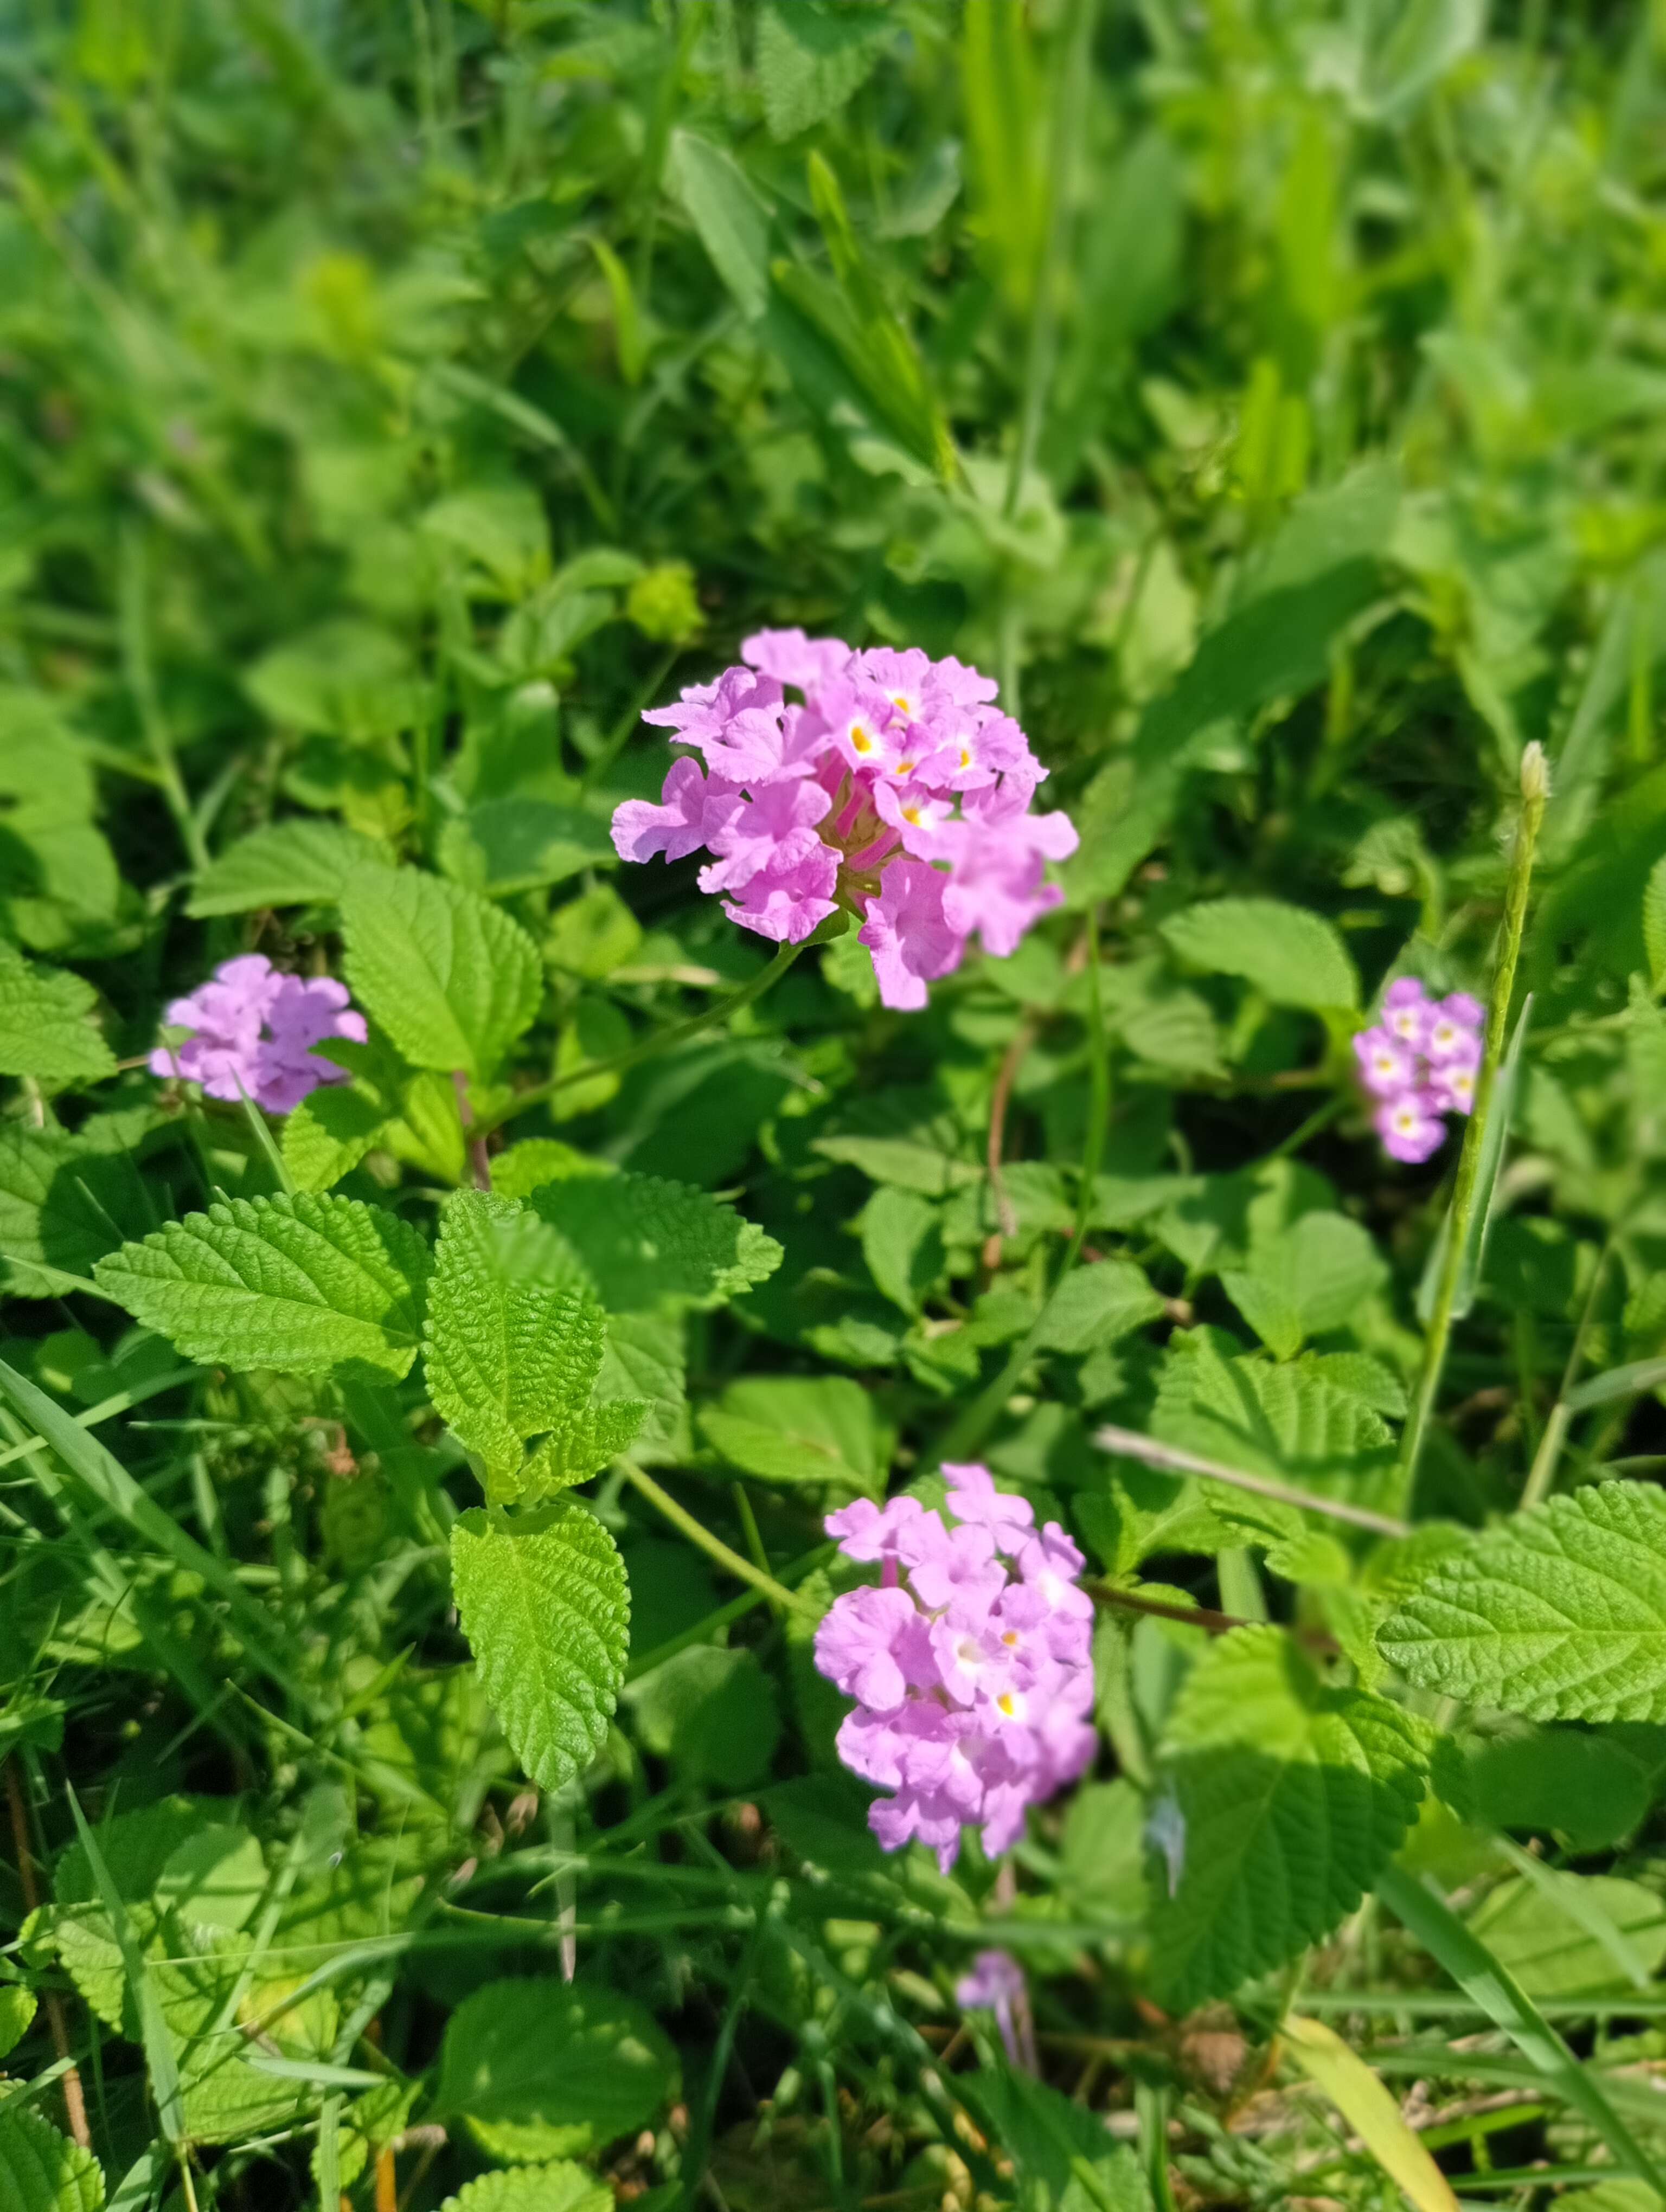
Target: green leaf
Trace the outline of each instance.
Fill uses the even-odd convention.
[[[702,1310],[715,1307],[769,1278],[781,1264],[782,1247],[729,1205],[684,1184],[635,1174],[568,1177],[534,1189],[528,1202],[539,1217],[557,1230],[591,1276],[607,1310],[613,1313],[651,1311],[673,1303]]]
[[[508,1048],[535,1019],[542,993],[542,968],[535,943],[510,916],[473,891],[416,869],[357,874],[346,886],[341,902],[347,979],[355,995],[412,1066],[439,1071],[461,1070],[478,1080],[491,1076]]]
[[[542,500],[530,484],[511,483],[473,485],[439,501],[422,515],[420,527],[426,532],[474,560],[507,598],[519,600],[550,574],[549,524]]]
[[[271,1367],[294,1373],[363,1372],[403,1376],[410,1367],[419,1342],[429,1255],[419,1233],[392,1214],[355,1200],[301,1194],[222,1202],[178,1221],[99,1262],[94,1273],[104,1291],[192,1358],[242,1370]]]
[[[1128,1261],[1107,1260],[1079,1267],[1061,1281],[1046,1305],[1037,1339],[1037,1348],[1081,1354],[1112,1343],[1162,1315],[1165,1305],[1141,1269]]]
[[[520,1141],[494,1156],[491,1164],[494,1191],[502,1197],[526,1200],[544,1183],[581,1176],[611,1176],[616,1171],[611,1162],[585,1153],[560,1139],[537,1138]]]
[[[1205,1331],[1172,1340],[1165,1358],[1149,1429],[1158,1439],[1244,1472],[1270,1475],[1303,1488],[1370,1505],[1381,1503],[1378,1492],[1391,1480],[1395,1449],[1388,1425],[1367,1404],[1305,1366],[1271,1365],[1260,1358],[1224,1356]]]
[[[884,1295],[907,1314],[918,1314],[924,1295],[944,1272],[945,1249],[937,1207],[916,1193],[884,1185],[870,1197],[859,1218],[863,1254],[874,1282]]]
[[[9,1296],[47,1298],[82,1286],[97,1261],[129,1237],[141,1235],[155,1216],[147,1206],[142,1175],[131,1159],[119,1153],[106,1153],[86,1137],[28,1128],[15,1121],[0,1124],[0,1265]]]
[[[717,273],[749,321],[760,319],[769,305],[770,215],[743,171],[726,150],[693,131],[679,127],[672,133],[666,173],[668,188],[689,216]]]
[[[1639,1827],[1652,1796],[1650,1770],[1617,1740],[1582,1728],[1534,1728],[1473,1740],[1465,1746],[1467,1802],[1459,1808],[1465,1817],[1492,1827],[1565,1835],[1575,1850],[1592,1850],[1617,1843]]]
[[[688,1779],[728,1791],[746,1788],[767,1775],[781,1731],[774,1686],[752,1652],[701,1644],[690,1647],[657,1667],[625,1692],[642,1747],[657,1756],[672,1759]]]
[[[548,2158],[600,2147],[652,2118],[672,2093],[678,2077],[675,2051],[648,2011],[629,1996],[593,1985],[562,1987],[547,1978],[498,1980],[477,1990],[454,2009],[446,2028],[434,2109],[436,2115],[506,2130],[507,2142],[532,2140],[531,2156]],[[512,2148],[499,2154],[526,2156]]]
[[[480,2175],[444,2202],[439,2212],[611,2212],[615,2201],[611,2189],[592,2171],[569,2160],[535,2166],[525,2166]]]
[[[1379,1631],[1378,1645],[1389,1661],[1420,1686],[1537,1719],[1666,1721],[1666,1496],[1654,1486],[1611,1480],[1582,1488],[1517,1515],[1445,1560]]]
[[[624,1569],[609,1534],[581,1502],[564,1498],[514,1522],[474,1510],[461,1516],[452,1531],[453,1583],[461,1624],[477,1658],[481,1679],[526,1773],[546,1790],[559,1790],[587,1767],[604,1743],[621,1683],[629,1641],[629,1604]]]
[[[587,1282],[558,1235],[520,1202],[480,1192],[459,1192],[445,1205],[428,1305],[425,1366],[429,1396],[455,1432],[483,1462],[487,1497],[495,1504],[583,1480],[624,1448],[640,1425],[645,1406],[634,1399],[593,1408],[592,1395],[603,1364],[607,1321]],[[546,1439],[527,1462],[522,1447],[535,1436]]]
[[[104,2171],[90,2150],[82,2149],[32,2110],[14,2100],[10,2107],[0,2106],[0,2203],[6,2212],[100,2212],[106,2200]]]
[[[325,621],[269,650],[244,674],[244,688],[272,721],[297,730],[333,736],[354,743],[405,729],[423,718],[426,690],[416,674],[409,648],[393,633],[359,618],[340,617]]]
[[[867,79],[885,42],[895,35],[897,23],[884,7],[842,6],[830,10],[813,0],[768,0],[757,19],[756,62],[767,125],[773,139],[785,141],[836,112]]]
[[[33,1077],[50,1086],[100,1080],[116,1072],[114,1056],[90,1019],[97,994],[82,978],[66,970],[38,967],[0,939],[0,1075]]]
[[[1357,1905],[1414,1819],[1423,1790],[1423,1764],[1414,1725],[1395,1705],[1363,1690],[1328,1686],[1286,1632],[1256,1625],[1218,1638],[1194,1665],[1170,1715],[1162,1746],[1163,1776],[1184,1824],[1184,1865],[1170,1895],[1162,1877],[1152,1923],[1152,1964],[1167,2002],[1183,2009],[1280,1965],[1330,1932]]]
[[[38,2002],[33,1991],[17,1984],[0,1985],[0,2057],[4,2057],[14,2049],[28,2030],[35,2016]]]
[[[1281,1359],[1293,1358],[1308,1337],[1346,1328],[1362,1304],[1388,1280],[1388,1270],[1366,1229],[1341,1213],[1318,1211],[1302,1215],[1277,1234],[1252,1239],[1249,1268],[1222,1271],[1222,1286],[1253,1328]]]
[[[1335,926],[1307,910],[1274,899],[1239,898],[1207,902],[1185,908],[1161,923],[1162,933],[1179,957],[1206,972],[1243,977],[1273,1003],[1309,1008],[1355,1008],[1359,1002],[1359,979],[1351,958]]]
[[[325,1192],[349,1173],[382,1138],[391,1117],[386,1106],[366,1091],[350,1085],[331,1083],[319,1085],[283,1119],[280,1147],[285,1169],[295,1188],[313,1194]]]
[[[301,904],[335,905],[349,880],[369,869],[392,870],[392,860],[386,844],[338,823],[296,817],[253,832],[223,852],[199,874],[186,911],[197,919]]]
[[[857,1382],[839,1376],[811,1378],[761,1377],[731,1383],[716,1406],[702,1410],[699,1423],[709,1443],[731,1465],[763,1479],[789,1483],[832,1481],[876,1495],[884,1484],[883,1441],[873,1400]]]
[[[1469,1917],[1469,1928],[1530,1997],[1540,1999],[1597,1998],[1648,1985],[1666,1958],[1666,1905],[1644,1884],[1609,1875],[1563,1873],[1532,1861],[1536,1871],[1532,1879],[1519,1876],[1493,1888]]]

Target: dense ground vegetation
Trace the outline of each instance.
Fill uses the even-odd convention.
[[[993,2206],[1060,2212],[1482,2201],[1640,2212],[1665,2189],[1666,1832],[1666,776],[1657,690],[1666,629],[1666,25],[1659,8],[1457,0],[0,0],[0,2205],[7,2212],[584,2212]],[[666,737],[639,717],[783,625],[971,662],[998,681],[1080,833],[1058,907],[1005,959],[973,952],[914,1013],[890,1010],[850,930],[776,964],[677,863],[621,867],[609,822],[664,778]],[[944,1462],[977,1462],[1081,1545],[1096,1596],[1096,1763],[1000,1858],[880,1850],[834,1739],[848,1703],[813,1665],[816,1624],[865,1574],[824,1537],[828,1511],[902,1492],[939,1504]],[[271,1116],[150,1071],[172,1005],[240,954],[346,984],[370,1026],[328,1087]],[[1422,1164],[1386,1155],[1352,1048],[1396,977],[1487,1008],[1480,1110]]]

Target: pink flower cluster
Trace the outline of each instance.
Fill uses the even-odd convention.
[[[1428,1158],[1445,1139],[1443,1113],[1471,1113],[1482,1053],[1483,1007],[1468,994],[1456,993],[1435,1002],[1414,978],[1400,978],[1388,987],[1381,1023],[1358,1034],[1353,1042],[1364,1087],[1380,1103],[1372,1118],[1387,1151],[1395,1159],[1416,1164]]]
[[[148,1062],[154,1074],[197,1082],[210,1097],[234,1102],[245,1096],[269,1112],[288,1113],[320,1084],[348,1080],[347,1072],[313,1053],[312,1046],[331,1036],[366,1042],[365,1017],[350,1007],[347,988],[331,977],[307,979],[275,970],[265,956],[253,954],[231,958],[193,993],[167,1005],[166,1025],[192,1032],[177,1045],[158,1047]]]
[[[848,1559],[881,1565],[881,1582],[840,1595],[818,1626],[816,1666],[857,1705],[838,1732],[839,1755],[857,1775],[897,1793],[872,1805],[869,1825],[888,1850],[919,1837],[947,1871],[958,1855],[963,1825],[980,1825],[985,1851],[1006,1851],[1022,1832],[1026,1809],[1078,1777],[1093,1756],[1092,1600],[1079,1585],[1083,1556],[1056,1522],[1037,1529],[1029,1502],[999,1491],[983,1466],[945,1465],[953,1525],[905,1495],[880,1506],[864,1499],[828,1516],[825,1525]]]
[[[614,813],[613,842],[624,860],[678,859],[703,848],[713,857],[698,878],[702,890],[726,895],[726,911],[734,921],[773,939],[799,943],[841,906],[859,917],[885,1004],[910,1010],[925,1006],[927,983],[957,968],[973,933],[994,956],[1010,955],[1026,930],[1063,895],[1043,881],[1045,865],[1074,851],[1078,835],[1064,812],[1031,813],[1031,799],[1045,775],[1018,724],[994,706],[996,684],[952,658],[933,662],[921,649],[855,651],[837,640],[812,640],[798,629],[763,632],[742,643],[743,665],[644,717],[693,750],[673,762],[659,802],[626,801]]]

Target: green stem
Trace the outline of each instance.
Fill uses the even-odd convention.
[[[644,1471],[628,1462],[615,1462],[623,1478],[669,1522],[731,1575],[763,1592],[775,1605],[813,1620],[820,1619],[820,1610],[810,1601],[793,1592],[720,1540]]]
[[[1102,1003],[1097,912],[1091,906],[1086,915],[1085,934],[1088,994],[1089,1104],[1074,1231],[1060,1273],[1061,1282],[1069,1273],[1079,1258],[1088,1229],[1097,1179],[1104,1155],[1110,1109],[1110,1057]]]
[[[497,1115],[476,1123],[473,1133],[480,1141],[496,1128],[575,1083],[623,1073],[666,1052],[732,1018],[762,996],[793,964],[812,938],[796,944],[784,944],[763,970],[742,988],[711,1005],[698,1014],[658,1032],[622,1053],[599,1061],[587,1061],[517,1096]]]
[[[1059,280],[1067,246],[1072,195],[1078,166],[1091,74],[1090,58],[1097,0],[1073,0],[1061,41],[1052,98],[1054,118],[1049,176],[1048,223],[1036,280],[1026,343],[1018,434],[1013,447],[1003,506],[1008,521],[1018,513],[1025,478],[1033,465],[1045,417],[1057,345]]]
[[[1511,861],[1497,967],[1487,1011],[1483,1059],[1474,1109],[1466,1127],[1448,1221],[1446,1247],[1426,1341],[1424,1363],[1417,1397],[1404,1437],[1400,1486],[1403,1510],[1410,1510],[1421,1449],[1442,1380],[1460,1277],[1468,1250],[1480,1164],[1505,1044],[1524,925],[1535,848],[1548,794],[1548,775],[1541,747],[1533,743],[1523,752],[1521,771],[1522,805]]]

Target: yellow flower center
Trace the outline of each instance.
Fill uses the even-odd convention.
[[[853,746],[860,754],[866,755],[873,750],[873,741],[862,726],[858,724],[852,726],[850,737]]]

